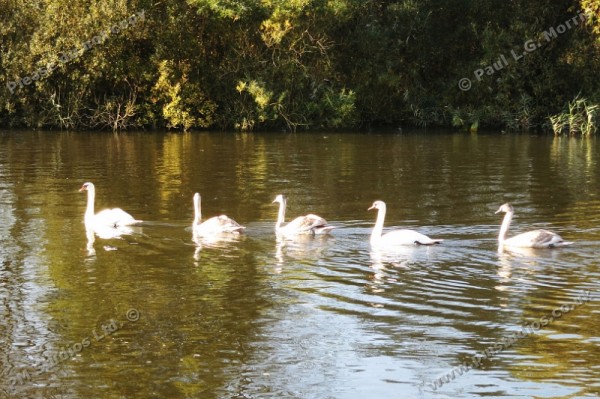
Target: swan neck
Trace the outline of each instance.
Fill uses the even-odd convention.
[[[506,240],[506,236],[510,226],[514,212],[506,212],[500,230],[499,234],[498,239],[499,244],[501,244]]]
[[[94,216],[95,202],[95,189],[93,188],[88,188],[87,191],[87,205],[84,217],[84,221],[87,222],[92,220]]]
[[[193,226],[197,226],[201,224],[201,205],[200,201],[201,201],[199,196],[195,196],[194,199],[194,217]]]
[[[277,230],[279,230],[284,222],[285,218],[286,206],[286,202],[284,198],[280,203],[279,207],[278,216],[278,217],[275,228]]]
[[[378,242],[381,237],[383,228],[384,221],[386,213],[386,208],[382,208],[378,210],[378,213],[375,225],[372,232],[370,242],[371,240],[371,244]]]

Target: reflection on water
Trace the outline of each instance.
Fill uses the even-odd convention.
[[[141,235],[143,231],[142,227],[128,226],[123,226],[113,227],[101,225],[95,225],[94,227],[85,227],[85,233],[87,240],[86,249],[89,256],[96,256],[96,250],[95,245],[96,241],[96,237],[103,240],[118,239],[123,239],[127,236],[136,234]],[[105,250],[109,250],[115,248],[107,245],[102,246]]]
[[[194,259],[200,262],[202,250],[209,250],[207,249],[221,251],[220,256],[225,256],[230,248],[245,239],[245,234],[223,234],[203,236],[199,236],[195,234],[192,234],[192,240],[195,244]]]
[[[445,134],[316,134],[294,135],[254,134],[128,134],[20,132],[0,135],[0,397],[221,397],[368,398],[395,397],[599,397],[598,313],[600,220],[598,141],[546,137]],[[429,383],[513,332],[577,298],[588,289],[593,299],[465,374],[433,391]],[[507,200],[519,209],[513,233],[548,227],[576,244],[559,250],[496,250],[500,221],[494,211]],[[338,228],[330,235],[278,241],[273,230],[278,211],[270,202],[279,191],[291,197],[290,215],[315,209]],[[446,240],[432,247],[408,246],[385,252],[372,251],[368,240],[375,220],[366,209],[378,198],[389,204],[385,230],[408,228]],[[146,223],[126,230],[86,231],[82,220],[86,201],[76,191],[85,180],[96,184],[98,208],[122,206]],[[206,215],[226,214],[247,227],[245,235],[193,239],[191,195],[202,191]],[[139,310],[139,320],[130,323],[125,316],[130,309]],[[41,368],[70,350],[50,370]],[[75,346],[86,338],[91,342],[84,347]]]

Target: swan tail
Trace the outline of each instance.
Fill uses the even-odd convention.
[[[96,218],[101,219],[111,220],[111,224],[115,227],[138,225],[144,221],[135,219],[133,216],[119,208],[114,208],[112,209],[105,210],[96,215]]]
[[[417,245],[435,245],[440,244],[445,240],[441,239],[430,239],[427,241],[424,240],[418,241],[419,240],[415,241],[416,246]]]
[[[332,226],[327,225],[323,226],[317,226],[312,229],[315,235],[320,235],[327,234],[331,231],[336,228],[336,226]]]
[[[228,233],[238,234],[242,234],[246,228],[245,226],[241,226],[237,225],[239,226],[232,226],[228,229],[227,230]]]
[[[549,246],[550,248],[559,247],[569,246],[573,244],[574,244],[574,242],[564,241],[556,243],[555,243]]]
[[[129,220],[125,222],[121,222],[117,224],[121,226],[126,226],[139,225],[143,223],[143,220],[142,220],[132,219],[134,220]]]

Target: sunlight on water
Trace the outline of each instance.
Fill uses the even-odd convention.
[[[0,391],[3,397],[216,397],[246,398],[519,397],[599,397],[598,318],[600,215],[597,141],[545,137],[445,134],[177,134],[130,134],[19,132],[0,134],[0,316]],[[517,210],[509,235],[537,228],[552,229],[576,245],[558,250],[497,250],[497,234],[503,216],[493,213],[508,200]],[[146,223],[123,234],[86,234],[83,219],[86,197],[77,191],[85,180],[96,183],[96,209],[119,206]],[[385,200],[388,208],[384,230],[406,227],[445,241],[441,245],[375,250],[368,242],[377,214],[366,209],[376,200]],[[273,232],[278,207],[271,202],[280,192],[288,196],[287,220],[310,212],[323,216],[336,228],[330,236],[278,240]],[[202,213],[208,217],[225,213],[248,228],[243,236],[192,241],[193,192],[202,194]],[[481,365],[432,386],[462,364],[485,354]],[[515,335],[515,342],[491,354],[489,349]]]

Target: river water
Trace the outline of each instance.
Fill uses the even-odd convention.
[[[121,398],[577,398],[600,397],[600,266],[600,141],[545,136],[445,133],[318,133],[296,134],[186,133],[136,133],[122,134],[21,131],[0,133],[0,397]],[[509,235],[537,228],[550,228],[576,244],[568,248],[498,253],[496,240],[502,216],[494,213],[503,202],[511,202],[517,211]],[[86,180],[96,184],[96,209],[119,206],[146,223],[127,234],[112,239],[86,235],[83,219],[87,196],[77,191]],[[386,228],[411,228],[444,241],[440,246],[403,248],[391,253],[371,252],[369,236],[377,214],[366,209],[377,199],[387,202]],[[337,227],[330,236],[278,242],[273,231],[278,208],[271,202],[280,192],[288,197],[288,218],[315,212]],[[202,194],[202,211],[207,217],[225,213],[247,227],[244,237],[220,241],[192,242],[193,192]],[[459,374],[456,368],[476,356],[481,365]]]

